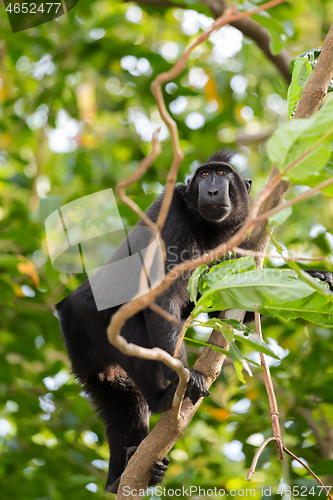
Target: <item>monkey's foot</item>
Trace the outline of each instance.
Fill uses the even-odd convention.
[[[154,462],[151,468],[149,469],[150,475],[149,487],[155,486],[163,481],[164,475],[167,469],[167,467],[170,461],[166,456],[162,461],[158,461]],[[106,486],[105,491],[112,493],[117,493],[121,478],[121,476],[115,480],[112,484]],[[126,469],[128,462],[138,448],[134,446],[132,447],[128,447],[126,451],[126,456],[125,469]]]
[[[169,458],[165,457],[162,461],[158,461],[154,462],[152,467],[149,470],[150,474],[150,478],[149,487],[151,487],[155,486],[163,481],[164,475],[170,462]]]
[[[192,401],[192,404],[196,404],[196,402],[202,397],[210,396],[210,392],[206,388],[206,379],[204,375],[191,369],[190,372],[190,377],[185,395],[187,397]]]

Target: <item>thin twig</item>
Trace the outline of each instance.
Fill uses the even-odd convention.
[[[273,384],[269,368],[267,364],[265,354],[261,352],[259,352],[261,364],[264,370],[264,379],[266,390],[268,397],[270,409],[270,415],[274,437],[276,442],[276,446],[278,451],[280,460],[284,459],[280,426],[279,419],[279,413],[275,393]],[[260,315],[259,313],[255,312],[255,325],[257,334],[262,338]]]
[[[161,88],[162,84],[170,80],[183,70],[193,49],[204,41],[216,30],[229,23],[230,20],[244,18],[259,11],[264,10],[284,2],[286,0],[274,0],[247,12],[234,14],[235,7],[230,8],[191,44],[169,72],[158,75],[152,84],[152,91],[156,101],[162,118],[169,128],[174,154],[174,159],[167,180],[167,185],[156,225],[159,234],[164,224],[170,205],[177,173],[183,154],[180,147],[177,124],[171,117],[166,108]],[[147,359],[156,359],[175,369],[179,377],[179,386],[176,392],[177,396],[179,387],[183,387],[185,392],[188,376],[188,372],[184,367],[174,366],[168,354],[160,349],[146,349],[126,342],[124,338],[120,336],[120,332],[127,318],[132,316],[147,307],[165,290],[172,284],[185,269],[193,269],[196,265],[192,266],[194,261],[189,261],[175,267],[167,275],[161,284],[143,296],[137,298],[129,303],[124,304],[112,317],[110,324],[107,329],[108,340],[122,352],[131,356],[135,355]],[[140,177],[140,173],[148,169],[151,163],[156,156],[157,142],[153,141],[153,149],[147,160],[142,162],[139,166],[139,172],[133,174],[130,180],[121,181],[119,192],[123,200],[130,206],[134,203],[126,195],[124,188],[130,183],[132,179],[136,180]],[[214,260],[212,251],[204,256],[207,263]],[[220,255],[224,250],[224,245],[219,245]],[[143,219],[150,227],[154,227],[150,221]],[[237,245],[246,238],[241,238],[235,241]],[[141,209],[136,205],[135,212],[139,214]]]
[[[283,450],[290,456],[304,467],[307,471],[318,483],[323,489],[329,499],[333,500],[333,499],[329,492],[323,483],[320,479],[312,470],[309,466],[293,453],[283,445],[282,446]],[[264,449],[270,441],[279,441],[279,439],[275,437],[271,437],[266,439],[258,449],[254,457],[246,479],[249,481],[252,476],[255,472],[258,461]]]
[[[181,323],[173,316],[169,313],[160,307],[156,302],[152,302],[149,306],[150,309],[168,321],[174,324],[179,328],[181,327]]]
[[[327,496],[330,500],[333,500],[332,496],[330,494],[323,483],[322,482],[319,478],[311,469],[308,465],[284,446],[283,445],[283,450],[295,460],[302,465],[317,482],[321,485]]]
[[[137,168],[134,173],[127,178],[118,182],[116,187],[120,198],[125,204],[131,208],[134,213],[136,213],[145,224],[153,229],[157,230],[157,226],[141,209],[132,199],[127,196],[126,191],[126,187],[138,181],[145,173],[149,169],[156,157],[160,154],[161,150],[161,146],[158,137],[161,128],[155,131],[153,135],[152,146],[152,150],[147,157],[142,160]]]
[[[260,222],[266,220],[273,215],[282,210],[288,207],[293,205],[298,202],[307,198],[313,194],[333,184],[333,177],[319,184],[313,188],[286,202],[279,206],[264,213],[256,218],[256,222]]]
[[[186,332],[192,321],[192,316],[189,316],[184,323],[181,331],[178,338],[174,353],[174,357],[178,358],[179,356],[180,349],[184,339],[185,335]]]
[[[258,449],[254,457],[250,468],[247,475],[246,479],[249,481],[250,481],[250,479],[255,472],[257,464],[261,454],[268,443],[272,441],[276,441],[276,437],[269,437],[264,441]]]
[[[275,177],[269,185],[269,189],[267,190],[266,197],[267,198],[280,182],[287,174],[289,172],[308,156],[333,133],[333,127],[332,127],[324,134],[314,143],[303,153],[291,163],[280,173]]]

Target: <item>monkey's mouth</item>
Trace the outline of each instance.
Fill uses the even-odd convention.
[[[201,207],[200,211],[202,216],[207,220],[212,221],[216,221],[214,222],[220,221],[227,217],[230,211],[230,205],[224,204],[209,204]]]
[[[229,209],[230,207],[230,205],[226,204],[208,204],[203,206],[202,205],[202,209],[209,209],[216,210],[214,209],[224,208]]]

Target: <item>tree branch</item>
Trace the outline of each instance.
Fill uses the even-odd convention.
[[[333,25],[332,25],[325,39],[323,47],[317,63],[314,68],[305,88],[304,89],[299,103],[295,112],[294,118],[308,118],[320,108],[326,96],[329,85],[333,77],[333,60],[332,56],[333,50]]]
[[[272,380],[268,364],[267,365],[265,354],[261,352],[259,353],[261,365],[264,370],[264,381],[269,402],[270,410],[270,415],[274,437],[276,445],[280,460],[284,459],[283,451],[283,447],[280,427],[278,407]],[[263,339],[261,328],[261,324],[260,315],[258,312],[255,312],[255,323],[256,331],[260,338]]]
[[[307,464],[294,454],[288,449],[283,445],[283,451],[284,451],[295,460],[303,466],[307,471],[317,482],[322,488],[325,493],[330,500],[333,500],[333,499],[329,492],[323,483]],[[259,448],[256,453],[251,465],[249,472],[247,476],[247,480],[249,480],[255,471],[259,458],[264,449],[269,442],[274,441],[278,442],[276,437],[270,437],[264,441],[264,442]]]
[[[283,445],[283,450],[295,460],[303,466],[307,471],[322,487],[327,496],[330,500],[333,500],[333,499],[329,492],[323,483],[319,478],[312,470],[308,465],[284,446]]]
[[[164,458],[169,452],[188,426],[201,403],[202,398],[194,405],[187,397],[182,404],[181,411],[177,418],[175,408],[162,414],[156,426],[141,443],[138,449],[130,460],[122,476],[117,496],[117,500],[124,500],[129,497],[123,493],[124,486],[129,487],[132,491],[136,490],[136,494],[131,494],[131,499],[136,500],[143,498],[142,492],[146,490],[149,480],[149,474],[148,469],[154,461]],[[213,383],[220,373],[226,356],[215,351],[206,346],[192,368],[206,376],[207,380],[207,389]],[[229,351],[229,345],[221,333],[213,330],[208,342]],[[223,314],[226,319],[232,319],[243,320],[244,316],[244,311],[238,311],[238,314],[227,311]]]

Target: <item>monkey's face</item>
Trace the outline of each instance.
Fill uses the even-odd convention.
[[[218,162],[205,164],[198,168],[191,183],[190,188],[197,190],[197,208],[201,217],[208,221],[215,222],[221,222],[230,216],[233,216],[239,209],[244,211],[244,201],[247,206],[248,198],[248,194],[251,188],[251,181],[240,177],[238,173],[229,165],[225,163]]]

